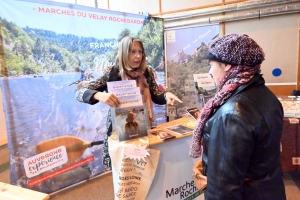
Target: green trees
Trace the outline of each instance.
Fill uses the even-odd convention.
[[[207,46],[203,42],[200,47],[191,55],[183,55],[188,60],[183,63],[171,61],[167,61],[167,78],[168,76],[167,83],[168,89],[173,92],[184,102],[184,106],[180,105],[176,105],[169,107],[169,114],[171,118],[181,117],[181,114],[186,113],[185,108],[190,108],[196,106],[195,83],[194,84],[193,74],[207,73],[209,70],[209,64],[207,60],[200,60],[200,57],[207,54],[208,50]],[[182,51],[182,55],[184,54]]]
[[[92,37],[79,37],[75,35],[65,34],[56,34],[55,32],[41,29],[35,29],[27,27],[22,29],[13,23],[0,18],[0,25],[2,33],[1,44],[5,52],[5,61],[3,55],[1,62],[6,64],[1,66],[2,76],[30,75],[49,72],[49,73],[68,72],[72,72],[77,71],[81,68],[88,70],[96,70],[103,69],[104,65],[109,65],[114,63],[118,49],[118,44],[124,36],[132,35],[131,30],[125,28],[118,36],[117,41],[108,38],[100,40]],[[150,18],[145,19],[145,24],[135,36],[143,40],[146,54],[148,59],[148,64],[154,67],[158,67],[164,60],[164,56],[163,23],[162,19]],[[160,70],[164,70],[162,67]]]
[[[6,70],[5,70],[7,74],[3,74],[5,75],[12,76],[18,76],[23,74],[23,69],[22,69],[24,62],[24,60],[23,59],[12,52],[10,51],[6,51],[5,54],[6,66]]]
[[[163,33],[164,35],[163,24],[163,20],[158,18],[150,18],[144,21],[146,22],[146,23],[138,34],[138,38],[139,38],[143,41],[146,55],[148,59],[148,64],[156,68],[164,61],[164,40]],[[165,69],[161,69],[159,70],[163,70]]]

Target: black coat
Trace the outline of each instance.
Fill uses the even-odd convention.
[[[203,162],[204,172],[207,176],[208,180],[208,184],[205,193],[205,198],[208,200],[277,200],[286,200],[280,160],[280,140],[282,132],[283,122],[283,111],[282,106],[278,99],[265,85],[264,80],[261,75],[255,75],[252,80],[246,84],[239,87],[235,92],[212,116],[206,123],[204,128],[203,149]]]

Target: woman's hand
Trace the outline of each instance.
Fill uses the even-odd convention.
[[[166,97],[167,104],[169,104],[173,105],[175,102],[176,101],[180,103],[183,103],[177,96],[170,92],[166,92],[165,95],[165,99]]]
[[[102,102],[106,104],[111,107],[118,107],[120,103],[120,100],[112,93],[106,93],[98,92],[94,94],[93,98]]]

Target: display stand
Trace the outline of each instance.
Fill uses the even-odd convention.
[[[300,96],[278,96],[279,99],[283,107],[284,113],[283,128],[280,145],[281,145],[280,160],[283,173],[300,173],[300,127],[299,123],[300,113]]]
[[[158,127],[169,133],[176,136],[176,138],[164,141],[158,139],[156,136],[149,134],[149,149],[154,149],[160,151],[160,156],[158,164],[155,175],[146,199],[148,200],[159,199],[177,200],[180,199],[191,199],[203,200],[204,198],[203,193],[200,193],[193,183],[192,172],[192,168],[197,159],[190,158],[188,153],[192,137],[191,138],[192,133],[187,134],[183,135],[177,134],[164,128],[187,122],[191,120],[191,118],[182,118],[170,122],[158,125],[160,126]],[[114,184],[114,191],[116,191],[117,185],[118,176],[118,172],[113,167],[112,171]]]
[[[300,131],[299,118],[284,118],[283,122],[283,130],[281,138],[281,141],[280,146],[281,144],[280,160],[282,168],[283,173],[291,173],[300,172]]]

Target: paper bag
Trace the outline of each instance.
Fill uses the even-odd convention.
[[[148,156],[144,159],[136,159],[126,158],[124,155],[124,148],[126,143],[122,142],[119,142],[115,140],[109,139],[109,152],[111,157],[113,168],[113,173],[116,173],[118,179],[114,179],[115,199],[116,200],[120,199],[125,200],[135,199],[142,200],[146,199],[149,190],[151,185],[154,178],[158,163],[160,154],[159,150],[152,149],[148,149],[150,156]]]

